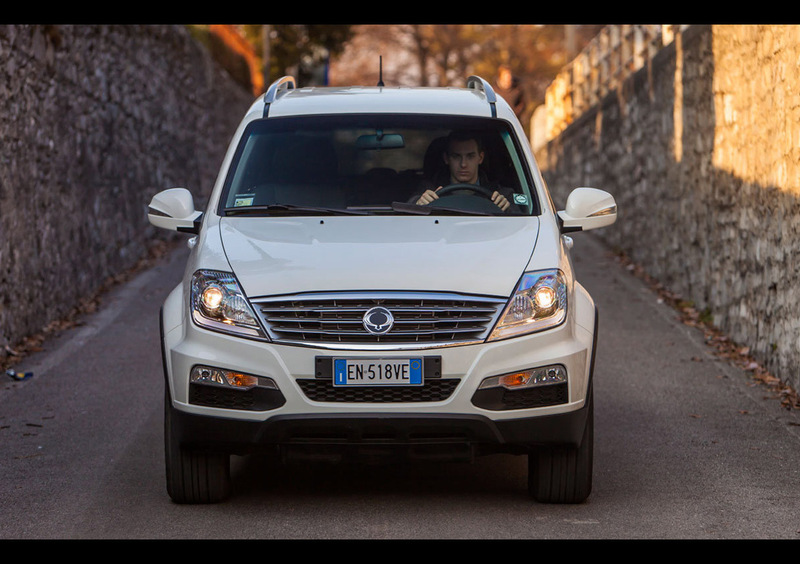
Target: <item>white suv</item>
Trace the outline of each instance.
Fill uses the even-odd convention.
[[[583,501],[591,491],[593,436],[592,379],[597,327],[595,303],[573,276],[567,232],[610,225],[617,218],[614,198],[604,191],[579,187],[569,197],[565,210],[556,213],[523,131],[510,106],[480,77],[470,77],[465,88],[297,88],[293,78],[285,76],[252,105],[234,135],[205,211],[195,211],[191,193],[180,187],[161,192],[151,200],[149,218],[153,225],[194,234],[184,279],[167,298],[160,313],[165,380],[166,473],[169,495],[178,503],[203,503],[224,500],[230,493],[230,455],[269,450],[288,458],[364,460],[358,456],[468,460],[487,452],[528,455],[530,494],[539,501],[573,503]]]

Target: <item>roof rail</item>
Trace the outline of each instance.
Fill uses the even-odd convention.
[[[264,96],[264,100],[265,104],[263,117],[268,117],[270,105],[275,101],[281,92],[291,90],[296,88],[296,79],[292,76],[284,76],[271,84]]]
[[[467,83],[467,88],[478,90],[482,90],[485,94],[488,102],[491,108],[492,117],[497,117],[496,105],[497,99],[495,92],[489,83],[484,79],[478,76],[474,75],[468,78]]]

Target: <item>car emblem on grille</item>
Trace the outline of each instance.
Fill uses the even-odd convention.
[[[369,333],[378,335],[387,333],[392,327],[394,322],[394,318],[389,310],[383,307],[378,306],[370,309],[366,312],[363,318],[363,325]]]

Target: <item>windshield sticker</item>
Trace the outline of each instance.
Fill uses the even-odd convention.
[[[235,197],[234,203],[234,207],[252,206],[254,198],[254,194],[242,194]]]
[[[523,205],[527,205],[529,200],[528,201],[528,196],[524,194],[515,193],[514,195],[513,193],[513,199],[515,204]]]

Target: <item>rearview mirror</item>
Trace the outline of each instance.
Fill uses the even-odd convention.
[[[606,191],[585,187],[580,187],[572,191],[568,197],[565,210],[557,212],[561,222],[561,232],[567,232],[587,230],[603,227],[613,224],[616,220],[617,214],[617,207],[613,196]]]
[[[190,192],[184,188],[172,188],[156,194],[152,199],[149,205],[151,211],[147,214],[149,222],[156,227],[190,233],[198,233],[202,212],[195,210],[193,198]]]
[[[355,146],[359,149],[372,150],[395,149],[404,148],[404,139],[402,135],[398,134],[384,134],[381,130],[374,135],[362,135],[357,138]]]

